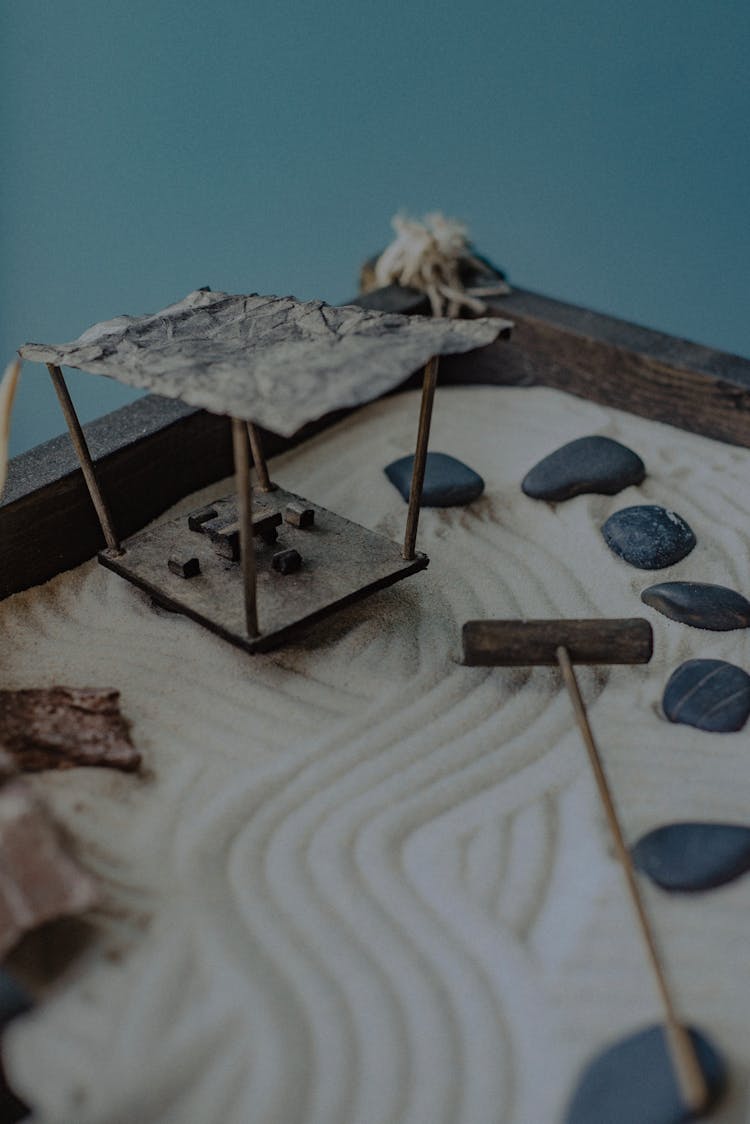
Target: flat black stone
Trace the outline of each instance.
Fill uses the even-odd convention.
[[[646,1028],[616,1042],[594,1058],[585,1068],[565,1114],[564,1124],[678,1124],[695,1119],[695,1115],[685,1107],[674,1073],[662,1026],[657,1024]],[[725,1062],[707,1037],[692,1027],[689,1031],[709,1092],[711,1108],[725,1089],[727,1077]]]
[[[687,523],[677,514],[657,505],[639,505],[621,509],[609,517],[601,529],[604,538],[611,550],[628,563],[642,569],[660,569],[674,564],[688,555],[696,545],[695,535]]]
[[[424,484],[421,507],[445,507],[467,505],[480,496],[484,490],[484,481],[480,475],[458,459],[444,453],[432,452],[427,454]],[[386,466],[384,470],[388,478],[408,502],[413,470],[414,455],[407,455]]]
[[[592,493],[614,495],[628,486],[640,484],[645,476],[645,465],[636,453],[616,440],[603,436],[594,435],[573,440],[542,459],[527,474],[521,484],[524,493],[530,497],[548,501],[560,501],[582,494]]]
[[[743,669],[725,661],[716,659],[691,659],[682,664],[672,673],[663,693],[662,706],[666,717],[672,722],[685,724],[710,732],[736,732],[742,728],[750,715],[750,676]]]
[[[745,628],[750,625],[750,602],[741,594],[723,586],[705,583],[676,581],[657,584],[649,587],[641,593],[641,600],[667,617],[698,628],[717,631],[723,631]]]
[[[631,848],[635,865],[661,888],[673,892],[695,892],[713,889],[732,881],[750,870],[750,828],[740,825],[700,822],[679,822],[661,826],[647,833]]]

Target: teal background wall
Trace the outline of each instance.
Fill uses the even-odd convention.
[[[421,0],[348,1],[160,0],[8,0],[0,7],[0,56],[3,84],[0,189],[0,363],[23,341],[66,341],[100,318],[157,309],[199,286],[341,300],[354,293],[359,261],[387,243],[390,217],[399,207],[417,215],[436,208],[466,220],[480,249],[507,268],[515,283],[738,353],[750,354],[749,216],[750,6],[746,0],[559,0],[479,0],[467,5]],[[19,451],[63,429],[44,371],[26,365],[14,420],[13,449]],[[107,380],[74,374],[70,385],[85,420],[133,396]]]

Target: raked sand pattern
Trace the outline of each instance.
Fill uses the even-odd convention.
[[[720,657],[750,668],[748,633],[704,633],[668,620],[640,603],[639,592],[655,579],[613,557],[597,528],[617,508],[642,501],[675,508],[699,537],[693,555],[658,578],[706,580],[749,591],[750,454],[547,390],[473,388],[438,392],[431,448],[460,457],[484,476],[487,493],[469,508],[423,511],[419,545],[432,556],[429,569],[313,631],[307,642],[269,656],[245,656],[185,619],[155,610],[136,589],[93,563],[1,605],[3,685],[118,685],[147,769],[142,779],[83,769],[34,779],[77,841],[78,854],[104,887],[95,941],[49,1001],[11,1031],[7,1047],[8,1069],[47,1124],[555,1124],[584,1061],[610,1041],[658,1017],[657,1003],[566,697],[554,672],[462,668],[459,626],[474,616],[647,616],[655,626],[656,656],[648,667],[583,670],[582,682],[629,839],[673,818],[750,821],[750,749],[747,732],[719,737],[665,722],[658,703],[669,672],[686,657]],[[713,1119],[728,1124],[747,1122],[750,878],[709,894],[673,900],[649,886],[646,890],[679,1008],[715,1039],[732,1066],[733,1093]],[[380,402],[272,465],[278,482],[398,539],[406,507],[381,470],[413,446],[419,400],[411,394]],[[519,482],[535,461],[564,442],[594,432],[616,437],[644,457],[649,476],[616,497],[582,496],[555,507],[523,497]],[[212,489],[180,506],[186,510],[218,492]]]

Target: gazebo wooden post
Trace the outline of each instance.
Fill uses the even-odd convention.
[[[403,559],[412,561],[415,556],[416,540],[422,494],[423,489],[430,428],[439,362],[439,356],[433,356],[425,366],[424,370],[421,401],[419,423],[412,475],[403,552]]]
[[[117,537],[109,507],[100,488],[94,465],[82,427],[77,415],[60,367],[54,364],[47,364],[48,369],[82,470],[83,476],[101,526],[108,549],[113,554],[121,556],[124,552]]]
[[[253,639],[259,636],[257,601],[256,563],[253,537],[252,514],[252,494],[250,474],[250,460],[247,427],[242,419],[232,418],[232,435],[237,497],[240,538],[240,549],[243,583],[246,628],[248,636]]]
[[[257,472],[259,490],[265,493],[273,491],[276,486],[271,482],[260,435],[257,427],[251,422],[247,422],[247,429],[253,460]]]

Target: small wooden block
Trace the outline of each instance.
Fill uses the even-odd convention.
[[[188,579],[198,575],[200,572],[200,563],[198,558],[193,556],[189,557],[179,556],[172,555],[168,560],[168,569],[174,574],[183,578]]]
[[[209,521],[217,518],[218,513],[215,507],[208,506],[190,513],[188,517],[188,525],[190,530],[201,534],[204,530],[204,524]]]
[[[236,518],[222,519],[216,518],[203,523],[202,529],[208,536],[216,553],[223,557],[233,561],[239,561],[241,552],[240,547],[240,530],[239,523]],[[268,543],[275,543],[277,536],[277,528],[282,522],[281,512],[273,512],[268,514],[259,515],[253,519],[253,534]]]
[[[297,504],[290,504],[286,506],[285,515],[285,522],[291,525],[304,529],[314,526],[315,512],[313,508],[304,506]]]
[[[214,551],[221,557],[234,561],[238,561],[240,557],[240,542],[239,523],[235,520],[224,522],[217,526],[218,520],[204,525]]]
[[[280,512],[276,511],[269,514],[255,516],[253,519],[253,529],[254,535],[264,537],[272,531],[274,532],[274,542],[276,535],[276,528],[282,524],[282,516]]]
[[[273,555],[272,562],[273,569],[284,575],[295,572],[300,569],[302,562],[302,558],[299,552],[295,548],[291,548],[278,552]]]

